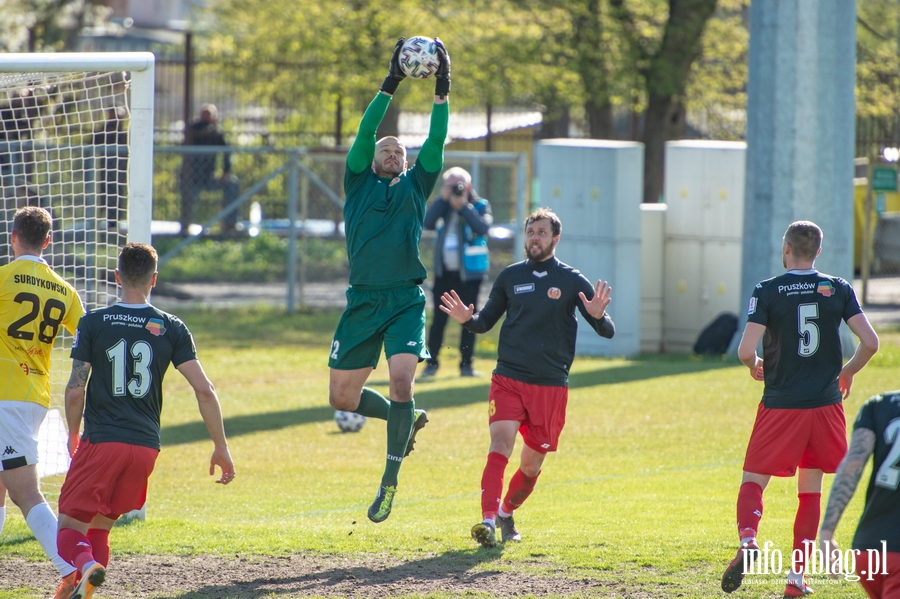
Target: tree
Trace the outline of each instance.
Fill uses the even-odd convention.
[[[645,147],[644,176],[644,202],[658,202],[661,195],[663,186],[665,141],[681,138],[685,130],[686,92],[691,67],[701,54],[703,32],[716,7],[716,0],[668,0],[669,8],[661,39],[655,40],[647,34],[647,22],[654,19],[654,15],[639,15],[626,0],[610,0],[613,15],[622,25],[637,71],[645,81],[647,102],[642,139]]]
[[[95,5],[95,0],[0,0],[0,13],[3,17],[0,27],[0,48],[6,52],[34,52],[63,51],[75,49],[78,34],[84,26],[102,22],[111,11],[105,7]]]

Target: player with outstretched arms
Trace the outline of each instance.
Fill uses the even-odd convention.
[[[395,136],[376,140],[377,129],[400,82],[405,78],[399,64],[399,55],[405,39],[401,38],[394,48],[388,75],[364,114],[357,135],[348,153],[344,183],[345,196],[344,219],[350,272],[347,305],[334,334],[329,357],[330,377],[329,400],[333,408],[387,421],[387,453],[384,473],[374,502],[367,511],[372,522],[383,522],[390,514],[402,460],[412,451],[416,433],[428,422],[424,411],[414,409],[413,386],[417,364],[429,357],[425,342],[425,297],[420,285],[427,276],[418,251],[427,201],[443,168],[443,152],[449,119],[450,59],[440,39],[434,39],[440,59],[436,80],[429,133],[412,168],[408,168],[406,147]],[[390,399],[364,385],[379,359],[383,347],[387,358],[390,382]]]
[[[122,289],[119,303],[90,312],[81,319],[71,353],[73,363],[65,397],[70,453],[74,457],[59,496],[59,532],[57,540],[59,554],[82,575],[70,599],[89,599],[105,579],[110,556],[109,534],[118,516],[144,506],[148,482],[160,450],[160,417],[163,403],[162,384],[170,363],[194,389],[200,414],[214,445],[208,473],[214,475],[216,466],[222,470],[217,483],[229,484],[236,474],[225,436],[223,420],[217,392],[199,362],[192,335],[182,320],[149,304],[149,295],[157,280],[157,251],[147,244],[129,243],[120,251],[115,279]],[[79,435],[83,413],[84,431]]]
[[[764,381],[764,389],[746,451],[736,510],[740,546],[722,576],[721,587],[728,594],[741,586],[747,567],[760,556],[756,537],[763,512],[763,492],[772,476],[797,477],[798,505],[794,523],[792,556],[814,543],[819,522],[823,473],[834,473],[847,450],[846,429],[842,400],[848,398],[854,377],[878,350],[878,338],[859,304],[852,286],[841,278],[818,272],[813,265],[822,248],[823,231],[811,221],[796,221],[789,226],[782,241],[782,263],[787,273],[758,283],[749,302],[748,319],[737,353],[755,380]],[[801,597],[812,592],[804,580],[805,558],[791,563],[784,593],[785,598]],[[851,359],[844,365],[839,330],[843,320],[861,341]],[[756,348],[762,339],[763,357],[757,355]]]
[[[506,267],[497,276],[485,306],[475,314],[474,305],[465,305],[455,290],[443,295],[441,310],[475,334],[488,331],[506,314],[499,336],[497,365],[492,375],[488,406],[490,447],[481,482],[481,510],[483,519],[471,529],[472,537],[484,547],[497,545],[496,527],[500,529],[503,542],[521,540],[512,513],[522,505],[534,489],[547,453],[556,451],[565,420],[568,394],[568,375],[575,353],[577,326],[576,309],[599,336],[612,339],[616,328],[606,309],[610,302],[611,289],[604,280],[594,286],[581,272],[555,258],[555,248],[560,239],[562,225],[556,214],[546,209],[539,209],[528,217],[525,222],[526,260]],[[518,470],[513,476],[501,504],[505,469],[514,448],[517,432],[521,433],[524,441]]]
[[[874,459],[871,474],[867,487],[864,509],[853,538],[852,548],[856,553],[856,575],[871,599],[900,599],[900,467],[900,390],[876,395],[865,402],[858,412],[847,453],[835,476],[820,529],[819,544],[830,573],[848,575],[846,559],[836,564],[834,558],[840,554],[840,549],[834,539],[834,532],[847,505],[854,494],[870,456]]]
[[[51,239],[52,217],[44,208],[29,206],[16,211],[10,242],[15,260],[0,268],[0,321],[6,334],[0,336],[0,380],[4,381],[5,390],[0,396],[0,479],[8,491],[10,498],[20,509],[28,526],[62,577],[54,599],[69,599],[75,583],[76,571],[58,555],[56,545],[57,519],[40,490],[37,471],[38,453],[38,432],[50,406],[51,390],[50,372],[52,351],[56,336],[65,328],[73,334],[84,309],[76,290],[52,269],[42,256]]]

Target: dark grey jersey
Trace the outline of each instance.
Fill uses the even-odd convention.
[[[766,408],[812,408],[835,404],[842,401],[837,379],[843,364],[839,330],[841,323],[862,312],[853,289],[845,280],[812,270],[792,270],[780,276],[760,282],[753,291],[748,310],[748,321],[766,326],[763,342],[765,385],[763,401]]]
[[[863,428],[873,431],[876,437],[873,458],[873,467],[866,494],[865,506],[853,542],[853,549],[882,549],[882,540],[887,542],[887,552],[900,552],[900,391],[894,391],[870,398],[861,408],[854,425],[854,429]]]
[[[179,318],[148,305],[138,306],[117,304],[109,307],[88,312],[80,321],[71,352],[71,358],[91,364],[91,374],[87,385],[83,437],[92,443],[120,442],[160,449],[160,415],[163,401],[162,382],[170,363],[176,367],[197,357],[191,332]]]
[[[575,311],[579,310],[586,321],[603,337],[611,338],[615,331],[614,323],[607,313],[599,321],[586,312],[578,293],[582,291],[589,300],[594,297],[594,287],[585,275],[554,258],[541,262],[525,261],[511,265],[502,270],[495,281],[485,306],[464,325],[473,332],[482,333],[491,329],[505,312],[506,316],[500,332],[496,373],[525,383],[552,386],[564,386],[568,384],[568,374],[575,355],[577,323]]]

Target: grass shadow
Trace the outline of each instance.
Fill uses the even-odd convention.
[[[261,576],[250,580],[204,586],[199,590],[173,595],[163,595],[160,599],[256,598],[286,596],[347,597],[358,596],[361,592],[368,596],[396,596],[398,591],[414,592],[416,596],[441,593],[447,589],[465,586],[484,586],[489,578],[499,574],[496,570],[472,571],[481,565],[499,559],[503,550],[501,545],[494,549],[475,548],[468,550],[453,550],[437,555],[387,566],[374,561],[371,566],[354,559],[345,566],[326,565],[323,569],[288,575]]]
[[[586,371],[578,372],[570,376],[570,389],[625,383],[733,367],[739,364],[736,360],[725,360],[717,358],[674,357],[668,356],[660,358],[643,358],[611,366],[603,366]],[[224,421],[229,438],[264,431],[272,431],[309,423],[331,421],[335,412],[327,403],[327,398],[323,395],[321,406],[317,406],[228,417]],[[417,406],[427,409],[459,407],[486,401],[490,385],[489,377],[485,376],[478,384],[455,387],[434,387],[434,382],[417,385],[415,394]],[[201,420],[182,424],[163,426],[161,432],[162,445],[169,446],[208,440],[208,431]],[[372,379],[370,385],[387,385],[388,380]]]

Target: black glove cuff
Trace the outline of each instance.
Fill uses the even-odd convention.
[[[393,96],[401,80],[396,79],[389,74],[385,79],[381,86],[380,90]]]
[[[435,95],[436,95],[442,98],[449,94],[450,90],[450,78],[437,78],[435,84]]]

